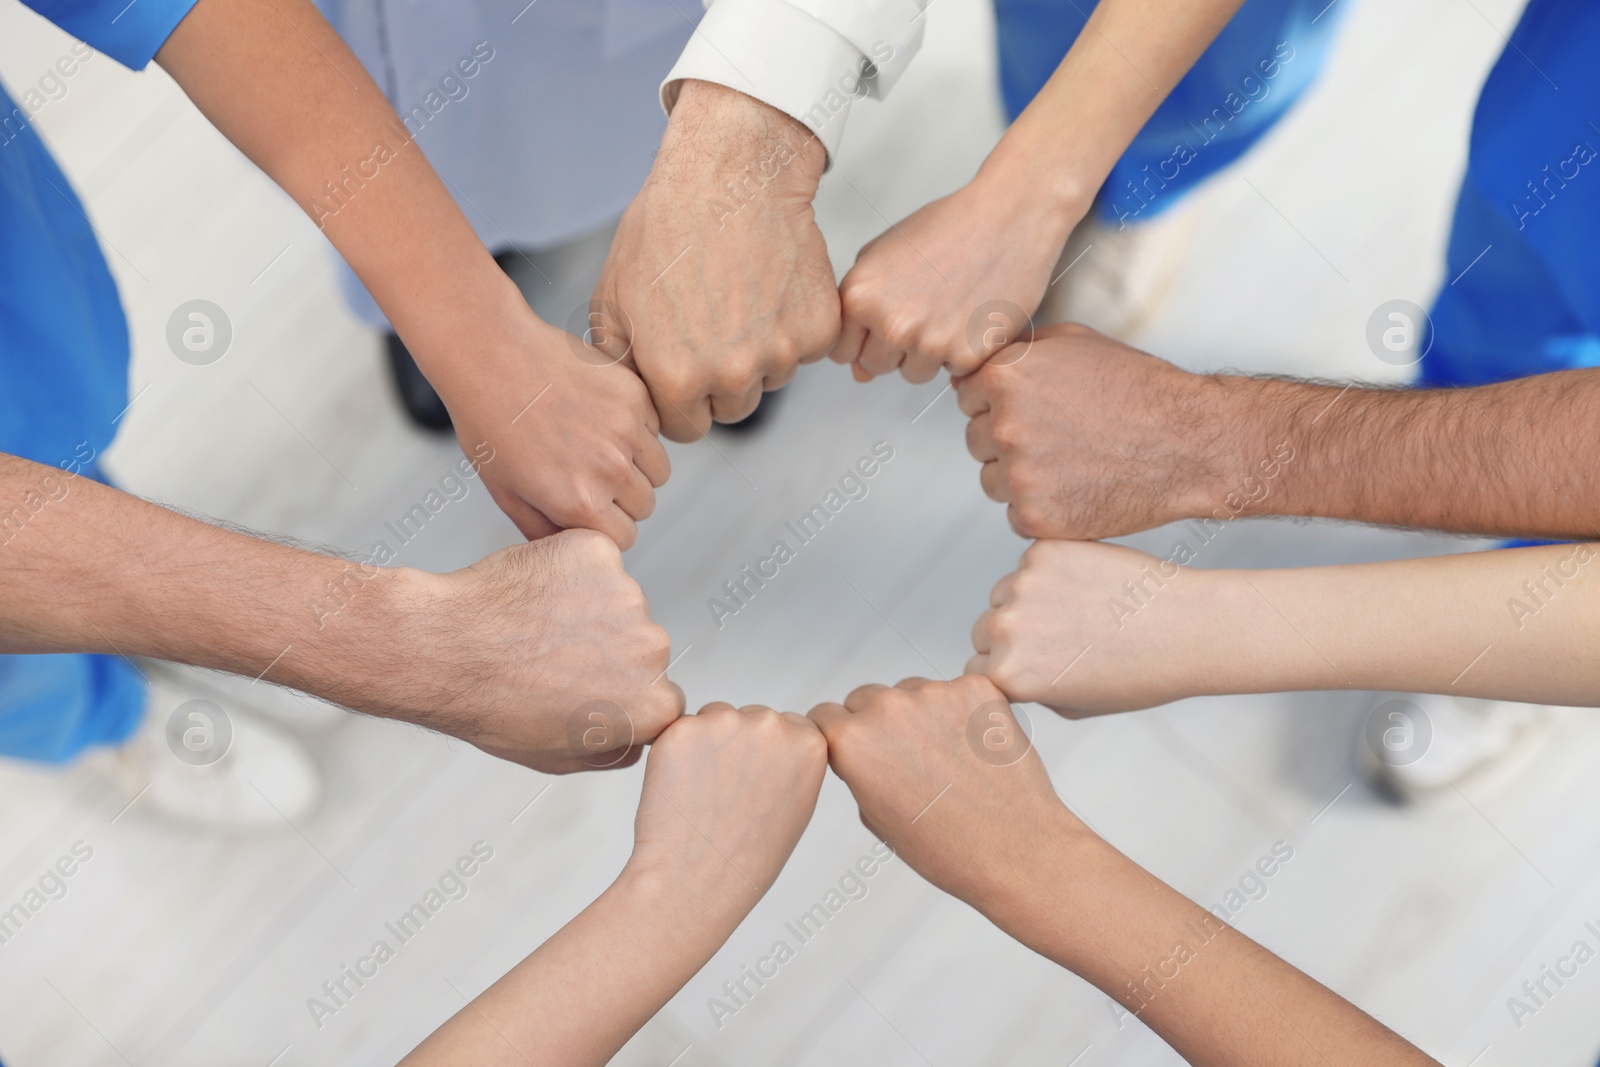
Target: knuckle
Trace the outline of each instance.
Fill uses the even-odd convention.
[[[883,336],[894,347],[905,349],[916,347],[921,333],[921,324],[918,319],[903,314],[887,317],[883,329]]]
[[[957,693],[964,702],[970,703],[976,700],[985,700],[991,698],[994,694],[994,684],[987,677],[978,675],[964,674],[955,680],[953,684]]]
[[[1016,533],[1025,538],[1036,539],[1042,536],[1045,530],[1045,525],[1041,522],[1030,508],[1009,503],[1007,510],[1008,522]]]
[[[820,731],[813,728],[796,728],[797,742],[801,757],[810,765],[826,764],[828,755],[828,744]]]
[[[997,649],[1001,646],[1009,643],[1016,631],[1016,624],[1011,609],[1007,607],[1001,607],[993,610],[988,621],[988,630],[993,646]]]
[[[796,361],[814,353],[825,353],[837,342],[842,328],[842,318],[836,313],[832,315],[817,315],[797,333]]]
[[[614,562],[620,566],[621,554],[614,542],[607,536],[595,530],[579,526],[574,526],[559,535],[568,551],[574,552],[584,559],[601,564]]]
[[[1021,441],[1025,435],[1017,420],[1010,413],[993,407],[990,422],[990,436],[997,449],[1004,451],[1013,450]]]
[[[741,356],[726,360],[719,367],[713,379],[717,393],[743,395],[762,377],[757,358],[749,356]],[[778,362],[789,362],[785,351],[792,343],[786,338],[773,341],[768,347],[770,358]]]
[[[631,449],[620,447],[603,455],[601,463],[607,486],[625,485],[629,483],[635,467]],[[629,425],[626,431],[628,439],[636,434],[637,425]]]
[[[1042,566],[1047,563],[1052,550],[1051,546],[1048,542],[1040,541],[1035,541],[1022,553],[1018,576],[1019,581],[1024,573],[1028,573],[1033,568]]]
[[[987,679],[1005,695],[1010,696],[1018,691],[1018,681],[1015,656],[1008,650],[1003,650],[998,647],[991,653],[987,666]]]
[[[679,359],[654,369],[649,376],[650,384],[672,404],[691,405],[706,393],[705,378],[699,368],[686,359]]]
[[[1013,487],[1012,499],[1021,498],[1021,502],[1008,505],[1008,518],[1016,531],[1026,537],[1040,538],[1049,527],[1036,506]],[[1018,593],[1024,589],[1019,580]]]

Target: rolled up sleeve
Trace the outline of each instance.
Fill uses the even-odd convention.
[[[661,89],[663,106],[670,112],[685,78],[718,83],[753,97],[802,122],[816,134],[828,153],[830,166],[852,102],[864,97],[881,98],[895,83],[921,44],[923,0],[714,0]]]
[[[135,70],[143,69],[198,0],[32,0],[23,0],[24,4],[55,25],[102,53]]]

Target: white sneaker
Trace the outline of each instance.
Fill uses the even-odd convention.
[[[1122,226],[1103,221],[1093,212],[1074,229],[1057,264],[1034,322],[1039,325],[1073,321],[1120,340],[1127,340],[1146,327],[1171,290],[1193,245],[1199,214],[1184,204],[1151,220]]]
[[[130,801],[128,815],[143,813],[211,832],[240,833],[289,832],[303,825],[317,811],[322,795],[321,777],[313,757],[293,734],[260,713],[256,706],[231,699],[196,681],[199,672],[163,665],[140,664],[150,681],[145,719],[136,734],[116,750],[87,757],[120,784]]]
[[[1380,697],[1372,707],[1358,743],[1361,765],[1376,786],[1402,802],[1427,803],[1453,798],[1458,790],[1468,791],[1476,801],[1508,785],[1527,769],[1550,736],[1560,709],[1524,703],[1438,695],[1389,693]]]

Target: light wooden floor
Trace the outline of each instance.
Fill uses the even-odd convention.
[[[95,850],[67,892],[0,951],[0,1053],[20,1065],[388,1064],[600,892],[627,854],[639,771],[553,780],[404,726],[354,718],[316,744],[330,797],[304,831],[253,842],[208,841],[143,820],[91,772],[0,766],[0,907],[8,906],[77,840]],[[1149,713],[1071,724],[1034,710],[1038,741],[1063,795],[1107,837],[1180,889],[1210,904],[1280,838],[1295,856],[1237,921],[1242,929],[1455,1065],[1592,1065],[1600,1047],[1600,966],[1585,969],[1518,1028],[1505,999],[1600,920],[1600,725],[1569,718],[1531,773],[1509,791],[1452,810],[1415,814],[1386,806],[1356,778],[1353,748],[1368,696],[1338,693],[1187,701]],[[402,425],[382,373],[377,344],[342,308],[321,238],[292,205],[200,120],[162,73],[132,75],[99,58],[37,120],[86,200],[122,288],[135,339],[134,392],[110,468],[132,490],[239,523],[357,549],[439,479],[457,452]],[[672,449],[675,473],[629,562],[682,656],[674,672],[692,700],[760,701],[802,710],[864,681],[960,671],[971,620],[1023,547],[980,492],[952,397],[890,381],[861,388],[831,364],[802,372],[766,433]],[[1175,291],[1143,343],[1184,364],[1385,378],[1362,339],[1371,308],[1399,295],[1425,303],[1441,281],[1442,244],[1476,87],[1517,17],[1515,0],[1339,0],[1351,8],[1326,79],[1260,151],[1191,200],[1199,236]],[[706,1004],[870,847],[842,786],[830,779],[814,822],[781,881],[719,955],[618,1057],[629,1067],[878,1064],[1152,1065],[1179,1061],[1137,1022],[1119,1022],[1103,995],[1026,952],[896,864],[883,871],[736,1016],[717,1029]],[[937,0],[925,52],[886,107],[858,109],[818,208],[840,268],[880,228],[967,177],[999,130],[986,6],[979,0]],[[896,450],[872,489],[724,630],[714,628],[704,602],[879,439]],[[1246,523],[1228,531],[1208,563],[1264,566],[1457,550],[1464,543],[1335,525]],[[319,1030],[305,1004],[480,838],[495,850],[465,899],[451,904]],[[479,489],[406,547],[406,562],[449,569],[512,541],[514,532]],[[235,324],[234,350],[209,368],[180,364],[163,344],[167,314],[194,296],[221,303]],[[69,42],[15,3],[0,8],[0,72],[14,93],[33,83]],[[1164,547],[1159,530],[1132,543]]]

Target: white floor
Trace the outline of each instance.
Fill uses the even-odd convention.
[[[627,852],[639,771],[552,780],[401,725],[354,719],[317,741],[329,803],[303,831],[252,842],[209,841],[149,822],[92,773],[0,766],[0,907],[8,906],[77,840],[94,850],[61,898],[0,950],[0,1054],[19,1064],[388,1064],[577,911],[609,881]],[[1375,798],[1355,774],[1354,738],[1370,696],[1333,693],[1190,701],[1138,715],[1067,724],[1035,709],[1039,743],[1062,794],[1108,838],[1183,891],[1211,903],[1280,838],[1295,856],[1237,921],[1244,930],[1454,1065],[1592,1065],[1600,1048],[1600,967],[1585,969],[1518,1027],[1505,998],[1600,921],[1600,724],[1569,717],[1532,771],[1511,789],[1444,812],[1402,812]],[[375,340],[343,311],[322,241],[295,208],[199,119],[161,72],[132,75],[96,59],[36,119],[86,200],[122,288],[135,339],[134,392],[110,468],[134,491],[249,526],[358,549],[445,472],[455,445],[409,431],[395,410]],[[1023,547],[979,490],[952,398],[887,380],[863,388],[832,364],[805,370],[762,435],[673,448],[675,475],[628,561],[683,656],[674,672],[694,704],[717,698],[804,709],[864,681],[960,671],[972,618]],[[1184,364],[1384,379],[1362,338],[1371,308],[1399,295],[1425,303],[1441,282],[1442,244],[1476,87],[1517,17],[1515,0],[1339,0],[1350,7],[1327,77],[1264,147],[1191,200],[1199,235],[1177,288],[1141,343]],[[1178,1058],[1090,987],[1023,950],[898,865],[887,868],[737,1015],[717,1029],[706,1003],[870,847],[840,784],[829,781],[815,821],[779,884],[724,949],[617,1059],[641,1067],[771,1064],[1170,1064]],[[966,178],[1000,129],[983,0],[939,0],[928,16],[928,48],[887,107],[858,109],[818,208],[840,267],[886,223]],[[896,450],[871,492],[720,632],[704,602],[879,439]],[[1464,543],[1330,524],[1246,523],[1229,531],[1208,564],[1264,566],[1457,550]],[[319,1030],[305,1004],[480,838],[495,850],[465,899],[450,906]],[[443,569],[468,564],[515,533],[478,491],[407,546],[407,562]],[[167,314],[194,296],[221,303],[235,324],[234,350],[209,368],[180,364],[163,344]],[[15,94],[36,81],[69,42],[18,5],[0,8],[0,71]]]

